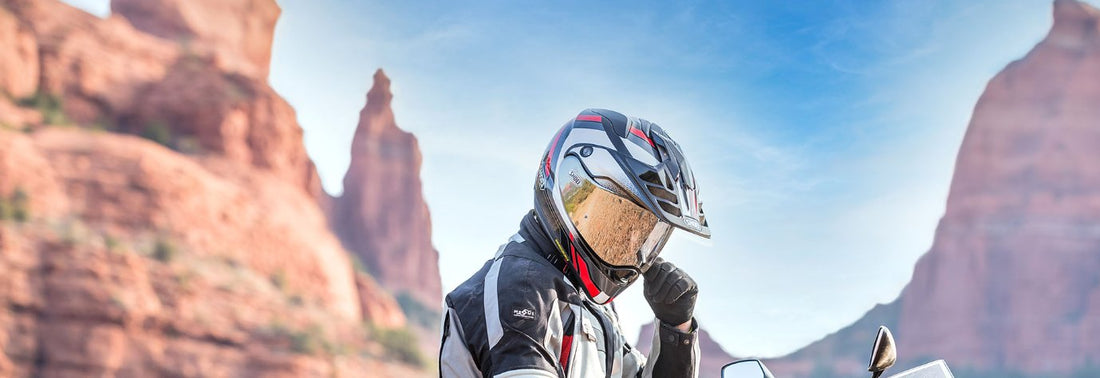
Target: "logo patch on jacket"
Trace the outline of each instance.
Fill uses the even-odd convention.
[[[513,316],[519,318],[531,320],[535,319],[535,312],[530,309],[513,309]]]

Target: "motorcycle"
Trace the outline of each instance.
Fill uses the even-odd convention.
[[[897,354],[893,336],[887,327],[880,325],[872,351],[868,371],[872,373],[872,378],[880,378],[887,369],[893,366],[896,361]],[[755,359],[744,359],[725,365],[722,369],[722,378],[775,378],[762,361]],[[887,378],[954,378],[945,361],[941,359],[899,373]]]

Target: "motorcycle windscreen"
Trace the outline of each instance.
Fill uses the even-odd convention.
[[[954,376],[944,360],[937,360],[932,362],[910,369],[889,377],[890,378],[954,378]]]
[[[629,267],[641,269],[654,259],[671,233],[671,226],[659,220],[652,212],[628,199],[604,188],[591,178],[577,159],[570,156],[565,159],[559,169],[568,175],[568,179],[559,179],[559,186],[567,216],[581,237],[589,246],[600,260],[609,265],[619,267]]]

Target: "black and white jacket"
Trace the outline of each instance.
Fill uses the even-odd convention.
[[[530,213],[523,220],[519,229],[478,272],[446,296],[443,318],[442,339],[439,365],[441,377],[697,377],[699,353],[696,332],[682,333],[663,323],[654,337],[652,350],[647,358],[627,343],[620,329],[613,305],[596,305],[575,288],[561,270],[544,257],[553,247]]]

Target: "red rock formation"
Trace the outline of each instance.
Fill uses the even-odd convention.
[[[111,4],[112,12],[128,19],[138,29],[163,38],[186,43],[191,48],[201,50],[210,49],[218,66],[226,70],[265,80],[268,75],[275,24],[281,11],[275,0],[113,0]]]
[[[0,6],[0,97],[4,94],[16,98],[31,96],[37,90],[39,65],[38,58],[38,47],[34,34],[13,15],[5,9]]]
[[[1020,61],[1013,62],[991,80],[978,102],[960,150],[945,214],[940,223],[931,250],[917,262],[913,279],[893,305],[896,315],[882,317],[881,321],[894,327],[902,367],[933,358],[946,358],[955,369],[1004,374],[1009,371],[1048,377],[1094,367],[1100,354],[1100,274],[1100,163],[1100,49],[1100,11],[1072,0],[1057,0],[1054,4],[1054,23],[1049,35]],[[867,332],[876,325],[865,323],[865,329],[848,328],[791,356],[786,361],[806,361],[810,355],[834,363],[837,373],[850,373],[834,362],[850,361],[843,366],[858,366],[866,363],[852,359],[854,353],[847,345],[829,346],[837,338],[849,338],[853,332]],[[798,375],[776,368],[776,374]]]
[[[975,368],[1010,368],[1032,373],[1062,372],[1100,360],[1100,340],[1084,336],[1100,332],[1100,258],[1097,248],[1100,237],[1100,164],[1100,83],[1100,11],[1074,1],[1056,1],[1052,31],[1025,58],[1008,66],[991,81],[978,103],[960,152],[944,218],[940,222],[932,249],[918,263],[902,304],[899,345],[915,355],[949,355]]]
[[[160,23],[160,14],[134,11],[138,5],[168,7],[164,2],[142,1],[129,5],[115,3],[129,18],[114,15],[104,20],[54,0],[0,0],[7,7],[34,32],[40,50],[40,91],[58,97],[67,118],[76,125],[99,126],[142,135],[155,127],[165,128],[170,137],[167,143],[181,150],[223,155],[243,165],[268,170],[302,188],[316,198],[322,197],[320,181],[302,143],[302,132],[293,110],[266,82],[267,62],[260,67],[257,59],[270,57],[271,31],[279,11],[274,2],[257,0],[247,4],[224,1],[185,1],[178,5],[201,16],[209,12],[200,6],[210,5],[217,16],[212,20],[225,23],[224,35],[217,37],[209,25],[193,27],[197,39],[178,38],[166,39],[135,29],[130,23],[151,27]],[[0,117],[0,121],[11,123],[29,122],[26,117]],[[14,34],[0,27],[0,38],[16,38]],[[247,50],[248,59],[230,57]],[[232,30],[244,33],[237,36],[228,35]]]
[[[404,328],[407,324],[407,320],[398,303],[388,292],[383,289],[367,274],[356,274],[356,284],[359,295],[359,301],[362,318],[373,326],[384,328]]]
[[[69,205],[68,214],[117,234],[152,233],[175,240],[201,256],[226,258],[248,266],[264,276],[283,276],[287,290],[301,290],[303,295],[317,299],[333,313],[351,319],[359,319],[358,299],[349,258],[328,229],[326,220],[311,198],[269,175],[250,171],[221,169],[217,160],[208,160],[201,166],[192,160],[139,138],[113,135],[90,135],[84,132],[47,129],[34,134],[35,145],[49,163]]]
[[[33,32],[13,14],[4,7],[0,5],[0,128],[17,128],[23,124],[42,121],[18,106],[12,101],[33,95],[37,91],[38,83],[39,58],[37,41]]]
[[[728,363],[738,360],[738,358],[730,356],[716,341],[714,341],[704,329],[699,329],[699,346],[701,355],[699,372],[698,377],[704,378],[713,377],[717,378],[721,376],[721,368]],[[633,346],[641,352],[648,355],[652,348],[653,335],[655,323],[650,322],[641,327],[637,341]]]
[[[202,5],[214,8],[219,22],[240,22],[226,27],[245,37],[213,36],[212,31],[192,24],[195,42],[165,39],[134,28],[143,18],[132,13],[100,19],[53,0],[0,0],[0,183],[0,376],[363,376],[419,376],[425,371],[371,356],[391,356],[397,346],[375,341],[363,326],[364,319],[382,327],[403,327],[405,320],[394,297],[354,271],[349,257],[317,202],[321,194],[316,172],[305,152],[293,109],[265,83],[266,60],[259,75],[225,55],[239,50],[249,66],[259,64],[254,46],[270,54],[270,30],[279,9],[270,1],[243,3],[196,1],[173,5],[185,12],[209,12],[194,7]],[[164,146],[133,136],[103,131],[142,134]],[[55,128],[59,122],[83,127]]]
[[[120,127],[126,131],[141,135],[161,127],[172,131],[166,143],[185,152],[223,156],[242,165],[270,171],[281,178],[302,188],[315,198],[322,195],[319,177],[304,148],[302,128],[297,123],[295,110],[269,86],[261,81],[237,74],[220,71],[209,59],[189,55],[176,61],[162,80],[143,87],[132,111],[120,119]]]
[[[30,134],[0,130],[0,198],[9,201],[17,190],[26,194],[29,220],[0,219],[0,308],[0,376],[154,376],[170,373],[185,376],[311,376],[354,375],[364,366],[388,369],[396,374],[417,375],[421,373],[364,358],[335,365],[326,354],[334,348],[369,350],[379,348],[364,339],[360,323],[360,295],[347,254],[327,228],[327,221],[310,196],[266,173],[242,170],[236,163],[207,157],[200,166],[192,159],[136,137],[69,129],[43,129]],[[377,316],[396,317],[382,309]],[[392,298],[382,306],[395,307]]]
[[[34,32],[39,49],[40,73],[36,80],[41,91],[60,96],[63,100],[65,111],[74,122],[85,124],[91,124],[102,120],[117,111],[131,108],[136,95],[141,86],[163,78],[170,64],[181,53],[175,44],[137,31],[121,18],[113,17],[103,20],[55,0],[28,1],[24,0],[0,0],[5,6]]]
[[[367,102],[360,115],[360,121],[353,140],[351,165],[344,179],[344,194],[333,200],[331,220],[333,227],[349,250],[361,258],[367,269],[386,288],[396,293],[408,293],[431,309],[438,308],[443,299],[438,266],[438,253],[431,245],[431,226],[428,210],[421,193],[420,172],[421,157],[415,136],[398,128],[391,107],[390,79],[379,69],[374,76],[374,84],[367,95]]]
[[[65,197],[61,186],[56,179],[56,174],[50,164],[29,138],[10,136],[0,137],[0,173],[0,198],[6,198],[18,191],[37,194],[29,197],[27,205],[30,211],[43,217],[53,218],[67,215],[69,211],[69,200]],[[0,130],[4,134],[12,131]]]

